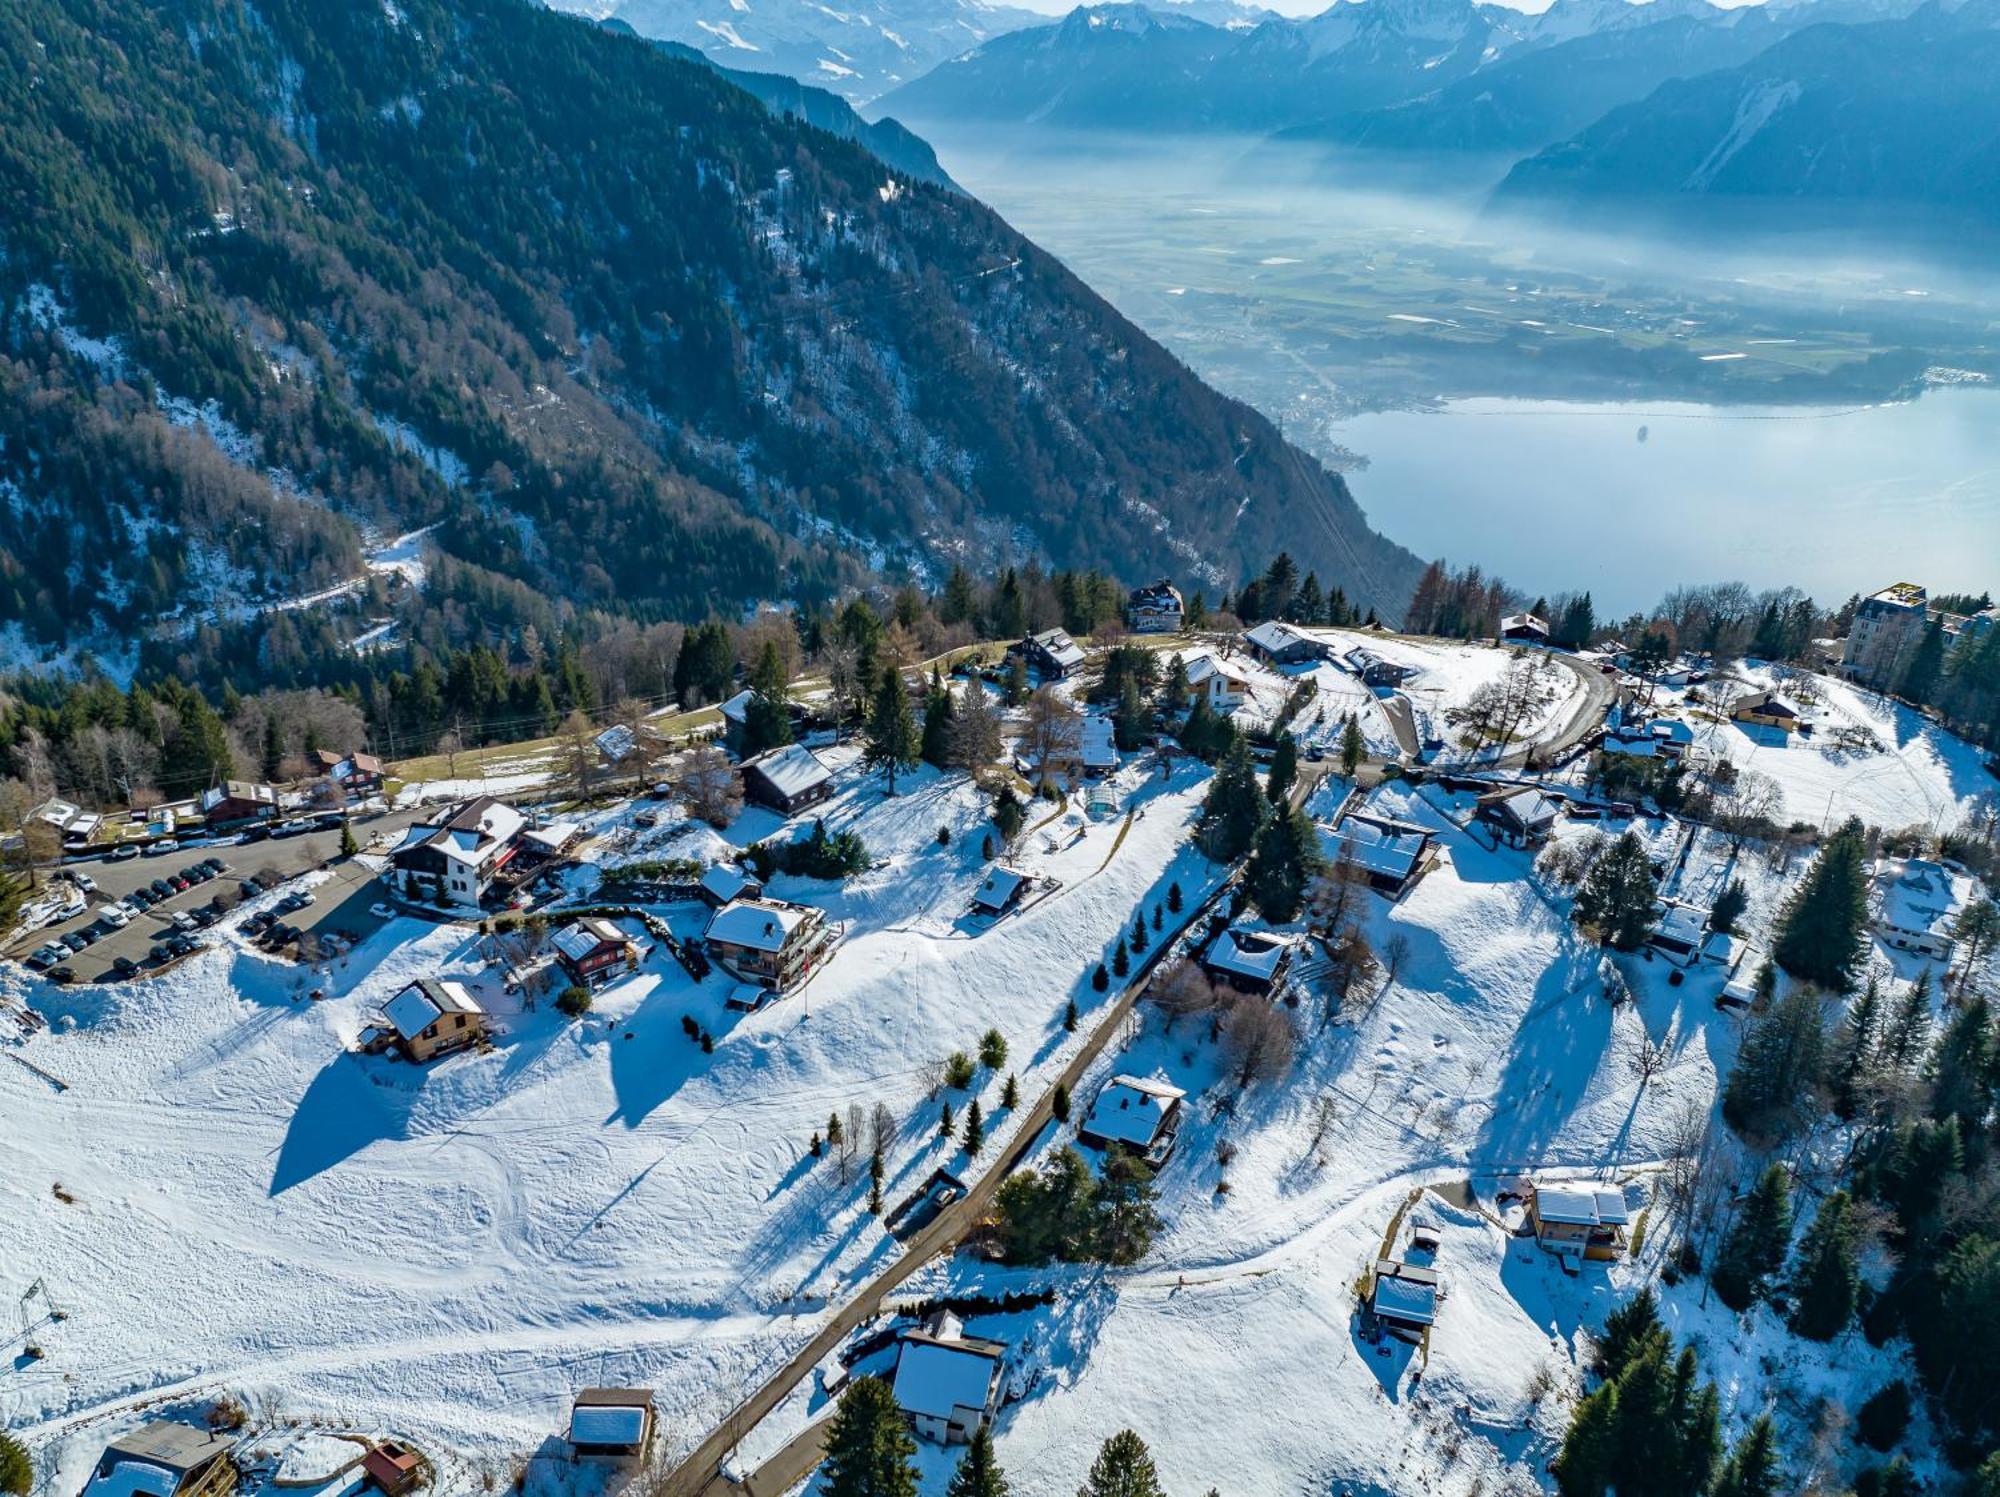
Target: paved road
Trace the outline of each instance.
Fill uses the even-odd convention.
[[[365,935],[377,922],[366,911],[378,898],[370,868],[339,861],[340,831],[329,831],[235,846],[229,839],[195,840],[166,855],[111,861],[103,857],[66,862],[63,869],[85,872],[99,885],[84,914],[65,922],[31,932],[10,944],[7,954],[20,957],[57,937],[98,921],[104,906],[141,887],[210,856],[221,857],[229,871],[207,884],[198,884],[134,917],[128,926],[105,937],[65,961],[81,982],[102,980],[119,956],[142,963],[154,942],[171,931],[171,915],[207,904],[219,891],[237,892],[239,881],[267,869],[285,879],[331,863],[336,874],[320,892],[315,904],[288,917],[288,922],[306,930],[323,926]],[[372,840],[394,840],[419,814],[408,810],[355,819],[353,830],[365,849]]]
[[[879,1309],[885,1297],[933,1257],[950,1249],[987,1214],[1001,1183],[1021,1162],[1053,1117],[1054,1083],[1033,1102],[1004,1154],[973,1183],[966,1196],[945,1209],[930,1225],[907,1242],[901,1255],[836,1311],[810,1343],[755,1390],[655,1488],[652,1497],[723,1497],[743,1490],[720,1477],[719,1465],[735,1446],[860,1325]],[[1057,1080],[1073,1097],[1087,1071],[1123,1027],[1156,965],[1210,912],[1230,888],[1232,878],[1190,911],[1178,928],[1154,943],[1149,959],[1103,1015]],[[810,1429],[792,1441],[758,1473],[751,1489],[760,1494],[778,1494],[804,1478],[818,1462],[818,1433]],[[794,1466],[797,1474],[778,1484]]]

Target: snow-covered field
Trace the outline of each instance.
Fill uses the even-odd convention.
[[[1804,738],[1724,721],[1698,724],[1697,747],[1772,778],[1785,796],[1780,822],[1803,821],[1816,826],[1855,814],[1868,824],[1890,830],[1918,825],[1934,832],[1951,830],[1968,816],[1976,802],[2000,798],[2000,781],[1985,768],[1979,750],[1899,703],[1828,675],[1799,675],[1780,683],[1765,670],[1743,669],[1737,673],[1757,687],[1772,686],[1798,697],[1814,721],[1814,734]],[[1842,729],[1858,730],[1873,741],[1870,747]]]
[[[1119,782],[1133,820],[1087,825],[1073,812],[1027,837],[1022,862],[1061,890],[986,929],[962,918],[983,866],[984,797],[962,779],[910,775],[893,801],[839,753],[841,791],[825,810],[830,826],[858,825],[879,865],[841,890],[780,879],[773,893],[820,903],[846,930],[838,956],[801,994],[747,1017],[727,1010],[721,976],[695,986],[664,952],[600,995],[595,1013],[578,1025],[506,998],[467,931],[395,920],[326,977],[324,1001],[306,1002],[297,969],[225,946],[156,981],[61,992],[9,971],[6,994],[43,1008],[55,1027],[18,1052],[69,1084],[61,1094],[23,1066],[0,1066],[10,1165],[0,1176],[10,1278],[27,1264],[71,1315],[39,1333],[47,1357],[0,1382],[0,1420],[64,1449],[65,1486],[135,1402],[269,1390],[289,1413],[340,1417],[499,1464],[559,1431],[570,1391],[583,1384],[636,1383],[656,1387],[669,1442],[698,1434],[813,1330],[815,1312],[878,1266],[894,1247],[864,1207],[865,1177],[843,1188],[805,1146],[836,1109],[885,1102],[900,1124],[885,1193],[892,1203],[948,1158],[926,1095],[926,1067],[999,1027],[1029,1098],[1083,1037],[1062,1031],[1064,1005],[1099,1006],[1087,974],[1132,915],[1178,881],[1193,902],[1216,872],[1181,844],[1206,772],[1184,768],[1169,782],[1131,768]],[[492,1051],[417,1068],[344,1053],[373,1010],[412,976],[476,974],[504,1029]],[[996,1138],[1009,1131],[996,1077],[980,1078]],[[714,1033],[713,1055],[683,1035],[683,1014]],[[750,812],[739,840],[771,831],[776,819]]]

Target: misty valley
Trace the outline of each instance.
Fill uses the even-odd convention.
[[[1640,238],[1613,239],[1492,211],[1489,199],[1506,161],[1347,151],[1264,140],[1138,136],[999,126],[959,132],[925,124],[945,168],[1218,386],[1278,419],[1286,434],[1344,472],[1376,525],[1420,553],[1476,556],[1522,587],[1588,586],[1623,608],[1648,604],[1662,575],[1696,577],[1724,566],[1754,583],[1842,595],[1868,583],[1868,558],[1898,551],[1927,576],[1976,588],[1979,559],[2000,552],[2000,403],[1985,383],[2000,343],[2000,297],[1986,276],[1859,249],[1847,237],[1795,229],[1723,248]],[[1754,517],[1763,523],[1722,561],[1717,540]]]

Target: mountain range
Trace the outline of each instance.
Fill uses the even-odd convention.
[[[1372,531],[1344,487],[1254,411],[1218,395],[1057,263],[969,197],[892,171],[859,146],[770,109],[710,68],[519,0],[259,0],[14,0],[0,11],[0,497],[0,626],[32,638],[148,637],[173,669],[227,648],[272,680],[346,646],[362,623],[299,604],[366,580],[370,544],[428,526],[424,600],[404,635],[442,648],[595,616],[691,619],[768,600],[813,602],[885,573],[934,577],[955,558],[1034,560],[1220,585],[1286,549],[1359,602],[1399,611],[1419,566]]]
[[[1670,80],[1644,98],[1613,109],[1571,137],[1517,164],[1500,186],[1501,204],[1563,205],[1600,219],[1630,222],[1636,214],[1676,225],[1772,226],[1771,209],[1783,210],[1777,226],[1891,227],[1901,236],[1947,241],[1958,249],[1990,249],[2000,218],[2000,0],[1970,0],[1951,9],[1932,2],[1904,19],[1804,27],[1736,66]]]
[[[1075,129],[1273,132],[1375,143],[1499,150],[1558,138],[1616,104],[1641,96],[1678,71],[1739,63],[1796,26],[1807,12],[1754,6],[1726,11],[1700,0],[1558,0],[1540,16],[1474,0],[1343,0],[1315,16],[1267,18],[1249,28],[1224,28],[1139,3],[1081,6],[1056,23],[995,38],[883,97],[878,108],[921,126],[983,120]]]
[[[1319,14],[1228,30],[1138,4],[1083,5],[1051,25],[1001,35],[883,97],[876,107],[925,131],[996,125],[1039,131],[1225,134],[1392,152],[1452,153],[1497,160],[1495,205],[1631,226],[1641,221],[1712,228],[1835,225],[1975,250],[2000,219],[2000,69],[2000,0],[1821,0],[1721,8],[1701,0],[1558,0],[1539,16],[1473,0],[1342,0]]]

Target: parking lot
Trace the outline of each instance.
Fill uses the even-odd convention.
[[[85,982],[105,979],[121,958],[144,970],[155,944],[174,934],[173,916],[211,905],[219,894],[247,904],[241,882],[256,877],[282,888],[299,875],[330,864],[330,877],[316,886],[314,903],[280,918],[303,931],[339,931],[361,938],[381,923],[368,909],[381,897],[373,869],[364,864],[338,860],[341,835],[337,828],[241,844],[228,837],[187,843],[167,855],[112,860],[102,857],[71,861],[60,871],[84,873],[97,884],[85,911],[72,919],[31,932],[12,943],[6,953],[18,959],[75,931],[104,924],[104,909],[138,890],[179,873],[209,857],[220,858],[226,866],[222,875],[172,894],[59,963]],[[420,813],[403,811],[355,818],[351,826],[364,850],[391,845]],[[213,939],[210,931],[191,932],[196,941]],[[259,909],[273,902],[267,894],[257,899]]]

